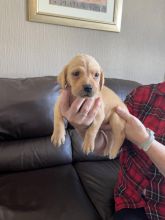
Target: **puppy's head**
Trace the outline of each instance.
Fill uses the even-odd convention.
[[[75,57],[64,67],[63,71],[59,74],[58,78],[58,82],[60,83],[62,88],[71,87],[71,91],[72,95],[78,97],[78,96],[83,97],[91,97],[95,96],[99,93],[103,86],[104,82],[104,75],[99,64],[98,63],[93,57],[85,54],[80,54]]]

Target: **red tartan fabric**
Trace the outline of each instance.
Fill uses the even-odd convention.
[[[125,208],[135,208],[144,207],[148,219],[155,220],[161,220],[165,219],[165,177],[162,175],[144,152],[128,141],[125,141],[121,151],[120,157],[120,161],[121,167],[119,173],[118,180],[115,189],[115,205],[116,211]],[[156,140],[160,142],[165,145],[165,82],[162,83],[144,86],[141,86],[136,89],[127,97],[125,102],[127,105],[131,113],[142,121],[145,126],[153,130],[155,133]]]

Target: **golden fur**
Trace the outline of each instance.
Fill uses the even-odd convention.
[[[115,110],[116,106],[120,106],[123,108],[128,109],[125,105],[115,93],[110,89],[104,86],[104,75],[102,70],[100,66],[96,60],[91,56],[84,54],[79,54],[70,61],[64,68],[62,72],[58,75],[58,80],[62,88],[70,87],[72,96],[75,97],[85,97],[89,98],[94,97],[100,97],[101,101],[101,106],[92,124],[88,128],[85,135],[83,145],[83,151],[88,154],[94,150],[95,139],[99,129],[102,123],[109,123],[111,130],[111,138],[112,140],[106,148],[104,154],[109,156],[111,159],[116,157],[119,150],[125,138],[124,127],[125,129],[125,121],[119,117]],[[65,139],[65,130],[63,118],[59,110],[59,106],[60,96],[54,108],[54,130],[51,139],[54,145],[59,146],[64,143]]]

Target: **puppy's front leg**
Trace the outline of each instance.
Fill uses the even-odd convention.
[[[111,126],[112,132],[112,138],[113,142],[112,140],[113,145],[109,146],[109,155],[108,155],[110,159],[112,159],[116,158],[117,155],[124,141],[125,137],[125,121],[120,118],[117,114],[117,113],[114,112],[111,117],[109,122]]]
[[[101,125],[104,119],[104,113],[105,112],[101,111],[96,115],[96,117],[91,125],[86,131],[84,140],[83,145],[83,152],[87,154],[90,154],[88,153],[93,152],[95,145],[95,140],[100,127],[101,127]]]
[[[60,99],[58,99],[55,105],[54,112],[54,128],[53,133],[51,137],[51,140],[54,145],[58,147],[63,144],[64,144],[65,140],[65,134],[66,134],[65,130],[65,126],[63,118],[60,111],[59,100]]]

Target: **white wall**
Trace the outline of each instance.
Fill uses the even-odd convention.
[[[164,80],[165,66],[165,0],[124,0],[122,23],[121,33],[116,33],[92,30],[31,22],[27,21],[27,4],[26,0],[0,0],[0,77],[30,77],[48,75],[57,75],[72,56],[80,52],[88,53],[94,56],[101,64],[107,77],[121,78],[135,80],[144,83],[158,82]]]

